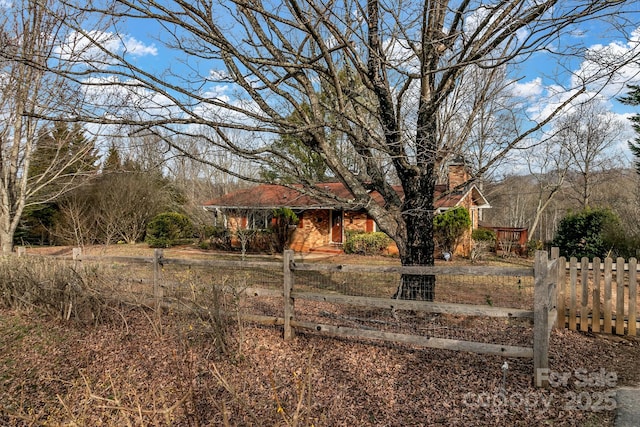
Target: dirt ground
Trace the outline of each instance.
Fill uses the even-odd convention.
[[[280,327],[262,327],[231,320],[223,324],[170,311],[158,318],[151,310],[135,305],[111,304],[96,325],[86,325],[54,319],[37,311],[0,310],[0,425],[68,425],[275,426],[422,426],[602,426],[613,425],[615,403],[610,399],[614,387],[640,384],[640,339],[557,330],[552,331],[550,358],[552,387],[541,389],[532,386],[533,362],[528,360],[391,344],[324,337],[317,333],[299,334],[293,341],[284,342]]]

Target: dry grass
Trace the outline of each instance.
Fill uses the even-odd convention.
[[[195,323],[191,317],[172,313],[162,317],[162,334],[139,309],[132,308],[93,327],[81,327],[24,312],[0,311],[0,338],[5,345],[0,353],[0,425],[241,425],[452,425],[456,426],[515,425],[612,426],[613,413],[565,409],[570,391],[584,391],[575,387],[541,390],[531,387],[531,361],[511,359],[505,383],[500,369],[506,359],[498,357],[335,339],[314,335],[301,335],[291,342],[282,342],[280,329],[236,325],[229,330],[232,346],[241,346],[241,351],[225,357],[216,351],[213,332]],[[617,372],[621,386],[638,380],[637,368],[633,368],[640,353],[637,340],[610,341],[566,331],[552,334],[552,369],[569,373],[579,366],[590,372],[604,369]],[[496,396],[502,386],[514,400],[511,406],[477,405],[477,396]]]
[[[280,327],[259,327],[218,316],[218,309],[241,303],[237,299],[224,300],[212,286],[197,287],[206,278],[224,279],[227,274],[192,271],[182,279],[186,285],[173,299],[192,303],[189,310],[169,310],[160,315],[132,300],[102,310],[99,322],[84,324],[30,306],[0,311],[0,425],[155,425],[162,426],[247,425],[319,426],[362,425],[422,425],[437,426],[534,425],[601,426],[612,425],[613,412],[570,409],[570,393],[583,392],[596,393],[606,391],[601,388],[580,388],[574,383],[541,391],[531,385],[532,361],[441,350],[324,337],[316,334],[300,334],[292,342],[283,342]],[[637,363],[640,352],[640,343],[635,339],[588,335],[565,331],[553,331],[551,347],[551,369],[558,372],[572,372],[579,367],[593,373],[603,369],[617,373],[619,385],[636,384],[640,379]],[[87,288],[104,287],[114,294],[118,289],[102,279]],[[496,326],[470,327],[480,335],[490,333]],[[448,319],[462,324],[468,319]],[[103,277],[97,269],[93,269],[95,277]],[[509,364],[506,372],[501,369],[505,361]]]

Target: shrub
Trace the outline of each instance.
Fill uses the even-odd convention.
[[[539,240],[530,240],[529,242],[528,240],[526,247],[528,256],[532,256],[534,255],[536,251],[545,249],[545,243]]]
[[[495,242],[497,238],[495,231],[489,229],[483,228],[479,228],[472,231],[472,239],[475,241],[490,242],[488,243]]]
[[[616,253],[618,249],[622,249],[618,243],[623,233],[619,219],[615,213],[608,209],[588,209],[575,213],[571,213],[561,220],[555,237],[552,242],[552,246],[558,246],[561,256],[581,258],[605,257],[613,252]]]
[[[492,230],[488,229],[480,228],[472,231],[472,246],[470,254],[470,259],[472,262],[476,262],[482,259],[495,248],[495,243],[497,239],[496,233]]]
[[[351,254],[372,255],[379,255],[384,253],[392,242],[392,240],[384,233],[380,232],[366,233],[359,231],[347,231],[347,234],[343,249],[344,249],[345,253]]]
[[[175,212],[167,212],[159,214],[151,220],[147,228],[146,242],[152,247],[160,248],[173,246],[179,244],[192,237],[193,229],[191,222],[185,215]]]
[[[16,310],[28,310],[35,309],[56,317],[86,324],[99,322],[100,314],[105,305],[104,298],[92,288],[90,281],[93,277],[75,269],[71,266],[58,261],[41,258],[3,257],[0,261],[0,307]]]
[[[277,249],[279,244],[277,234],[274,229],[257,229],[251,236],[249,242],[248,249],[255,252],[265,252],[269,253],[280,252],[282,251]]]
[[[625,234],[620,236],[616,246],[612,251],[612,257],[622,257],[628,259],[633,257],[640,258],[640,236],[629,234]]]
[[[456,207],[435,216],[433,221],[434,229],[434,239],[442,250],[453,254],[466,230],[471,227],[471,221],[468,210],[462,207]]]
[[[287,248],[292,233],[299,221],[298,216],[290,209],[285,207],[273,210],[273,215],[276,220],[273,231],[274,231],[273,241],[274,245],[274,250],[279,253],[280,252]]]
[[[203,227],[204,240],[199,243],[199,247],[206,250],[211,249],[227,250],[231,249],[231,240],[232,234],[228,228],[221,226],[216,226],[211,225]]]

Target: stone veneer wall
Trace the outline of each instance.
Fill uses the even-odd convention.
[[[367,221],[373,221],[368,219],[368,215],[364,212],[350,212],[348,211],[344,213],[344,226],[345,230],[356,230],[367,231]]]
[[[330,242],[330,210],[311,210],[303,212],[299,217],[300,222],[293,234],[290,245],[291,250],[301,252],[307,252],[312,248],[328,245]]]

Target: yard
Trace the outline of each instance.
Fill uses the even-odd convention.
[[[167,310],[159,317],[142,303],[118,302],[113,293],[104,299],[99,323],[59,320],[35,307],[21,310],[1,309],[0,320],[0,424],[5,425],[383,425],[524,425],[612,425],[613,413],[609,396],[614,387],[639,383],[640,341],[636,338],[589,334],[554,329],[551,339],[551,371],[567,378],[566,383],[554,382],[555,387],[536,389],[531,383],[532,360],[421,348],[405,345],[332,338],[316,334],[299,334],[290,342],[283,341],[281,326],[259,326],[233,319],[223,322],[177,310]],[[464,287],[477,300],[524,301],[526,294],[497,286],[488,291],[475,283]],[[147,257],[147,248],[123,246],[95,251]],[[491,334],[492,324],[479,324],[465,329],[467,334]],[[169,256],[207,257],[206,253],[176,251]],[[396,260],[372,258],[367,262],[386,263]],[[604,383],[585,379],[608,377]],[[346,263],[354,258],[343,257],[337,262]],[[447,291],[438,295],[449,298]]]

